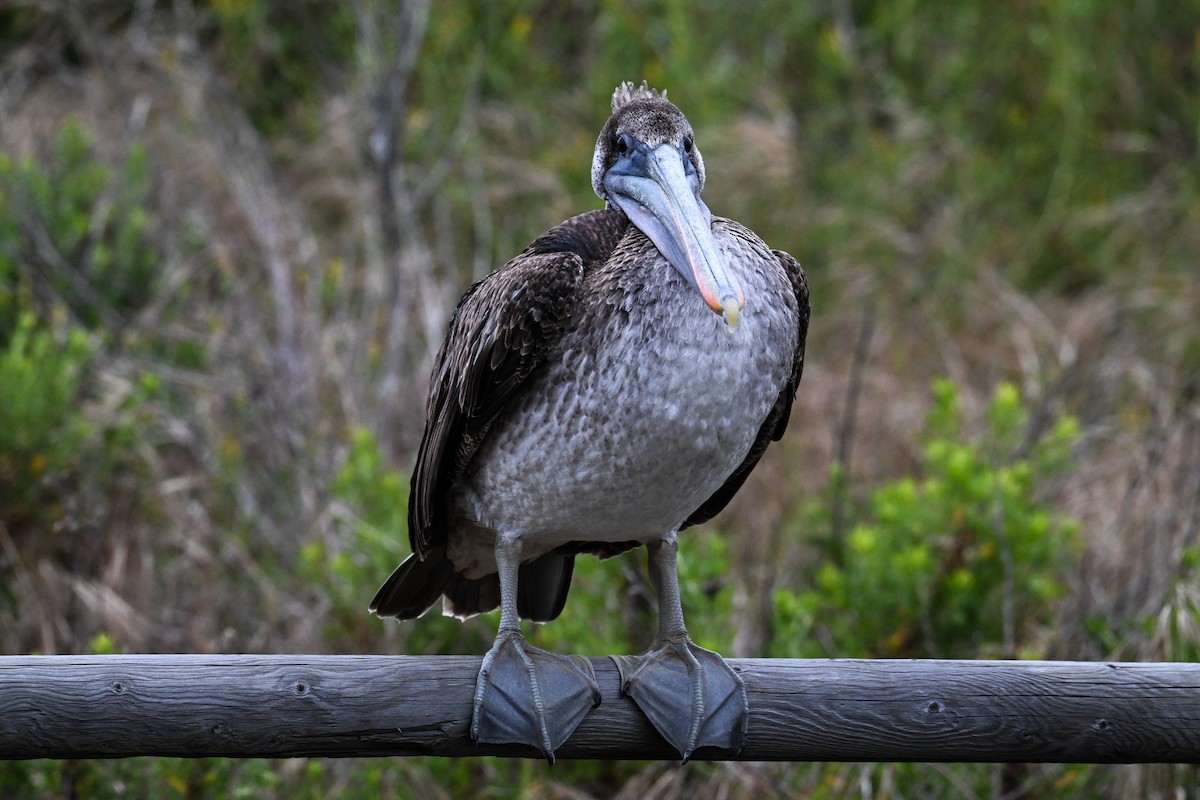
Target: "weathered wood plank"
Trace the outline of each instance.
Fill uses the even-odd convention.
[[[381,755],[537,755],[521,747],[473,746],[468,737],[469,708],[479,657],[208,655],[134,655],[130,656],[0,657],[0,759],[114,757],[139,755],[265,757]],[[752,710],[747,743],[742,760],[839,761],[1200,762],[1200,664],[746,659],[730,661],[746,680]],[[676,758],[631,703],[619,697],[616,667],[609,658],[592,658],[604,699],[557,754],[562,758],[631,759]]]

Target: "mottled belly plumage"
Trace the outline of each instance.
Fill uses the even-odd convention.
[[[494,571],[494,533],[520,534],[523,558],[528,559],[571,541],[656,541],[675,530],[720,487],[746,456],[791,372],[797,316],[792,289],[783,275],[751,267],[738,273],[747,297],[740,325],[731,330],[668,265],[631,257],[642,266],[638,275],[599,275],[578,325],[564,337],[560,354],[525,389],[502,420],[498,420],[460,483],[447,551],[454,565],[471,577]],[[718,241],[732,264],[753,263],[772,256],[763,243],[729,235],[718,225]],[[644,253],[658,255],[646,241]]]

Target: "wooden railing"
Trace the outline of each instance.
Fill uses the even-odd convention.
[[[115,758],[132,756],[251,757],[429,755],[501,755],[537,757],[535,750],[514,746],[476,746],[468,737],[470,704],[480,658],[458,656],[128,655],[0,657],[0,758]],[[804,761],[1145,762],[1200,762],[1200,664],[995,661],[731,659],[747,685],[751,714],[746,745],[739,755],[698,752],[697,758]],[[678,759],[630,701],[619,696],[617,669],[609,658],[592,658],[604,700],[557,753],[559,758]]]

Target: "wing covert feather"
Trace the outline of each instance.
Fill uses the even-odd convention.
[[[470,461],[492,421],[558,343],[570,324],[584,267],[583,259],[574,252],[537,253],[528,251],[471,287],[458,303],[439,354],[427,404],[427,421],[412,479],[409,513],[409,542],[420,557],[446,539],[445,500],[452,483]]]

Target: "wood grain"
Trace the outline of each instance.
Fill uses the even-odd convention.
[[[533,750],[514,746],[475,746],[468,737],[469,706],[480,658],[472,656],[129,655],[0,657],[0,758],[114,758],[144,755],[258,757],[406,755],[505,755],[537,757]],[[1120,762],[1200,762],[1200,664],[1130,663],[736,659],[729,661],[746,680],[751,708],[748,739],[739,760],[833,761]],[[558,753],[559,758],[677,759],[630,701],[620,697],[616,667],[609,658],[592,658],[604,700]]]

